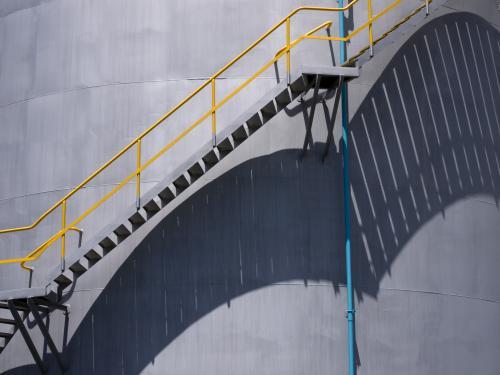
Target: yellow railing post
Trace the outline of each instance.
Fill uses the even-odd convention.
[[[429,15],[429,0],[425,0],[425,3],[426,15]]]
[[[216,91],[215,83],[215,79],[214,77],[211,81],[211,101],[212,109],[211,113],[212,125],[212,143],[214,148],[216,145],[216,113],[215,109],[216,103],[216,95],[215,97]]]
[[[24,258],[0,259],[0,264],[19,263],[23,269],[30,270],[25,264],[36,260],[49,247],[61,238],[61,268],[65,269],[65,237],[66,231],[74,230],[83,233],[75,226],[126,185],[136,179],[136,207],[140,209],[141,181],[141,173],[168,150],[185,137],[196,127],[212,116],[212,135],[214,146],[216,142],[216,111],[285,55],[286,63],[287,82],[291,84],[291,49],[305,39],[311,39],[346,42],[350,40],[365,28],[369,28],[370,45],[363,48],[358,54],[351,57],[350,61],[354,61],[368,49],[373,55],[373,46],[402,24],[419,12],[425,7],[426,13],[429,13],[429,5],[433,0],[422,0],[418,8],[375,40],[373,36],[373,23],[401,3],[401,0],[395,0],[381,11],[373,16],[372,0],[368,0],[368,20],[349,34],[343,37],[313,35],[318,31],[331,25],[331,21],[327,21],[294,40],[291,40],[291,20],[293,16],[302,11],[314,11],[343,12],[353,7],[360,0],[351,0],[347,5],[339,8],[315,7],[306,6],[297,8],[282,19],[237,56],[224,66],[133,140],[110,159],[92,173],[40,216],[30,225],[16,228],[0,229],[0,234],[31,230],[36,227],[50,214],[62,206],[62,229],[53,235]],[[265,39],[284,24],[286,28],[286,45],[278,51],[273,59],[269,61],[229,94],[220,98],[216,104],[215,80],[251,51]],[[167,119],[208,86],[211,85],[211,107],[204,114],[151,157],[142,164],[141,157],[142,140]],[[127,177],[67,225],[66,220],[67,201],[74,195],[126,153],[130,151],[133,147],[137,147],[136,171],[131,171]]]
[[[287,81],[289,85],[291,82],[291,68],[290,47],[290,43],[291,39],[290,30],[290,18],[289,16],[286,20],[286,50],[287,48],[286,57],[286,63]]]
[[[372,18],[373,14],[372,4],[372,0],[367,0],[368,2],[368,9],[369,33],[369,39],[370,53],[370,57],[373,57],[373,29]]]
[[[61,271],[65,271],[65,233],[63,233],[61,237]],[[62,200],[62,208],[61,229],[64,231],[66,227],[66,200]]]
[[[136,156],[137,154],[136,161],[136,208],[139,209],[140,207],[140,196],[141,192],[140,185],[141,172],[140,174],[141,162],[141,139],[140,137],[137,141],[137,149]]]

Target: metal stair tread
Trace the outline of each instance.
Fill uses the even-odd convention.
[[[47,295],[45,287],[37,287],[35,288],[25,288],[15,289],[0,291],[0,301],[5,301],[14,299],[25,298],[42,297]]]
[[[163,208],[208,171],[211,167],[219,162],[225,154],[234,150],[240,143],[249,138],[251,134],[272,118],[297,97],[301,90],[305,89],[304,82],[308,76],[317,75],[330,77],[321,82],[321,88],[330,88],[339,76],[354,78],[359,76],[359,67],[329,67],[325,66],[315,67],[306,66],[300,68],[298,73],[293,75],[290,85],[283,81],[279,83],[245,111],[234,121],[217,133],[216,139],[220,140],[215,149],[209,140],[178,167],[139,198],[141,202],[146,202],[137,209],[138,204],[122,210],[124,214],[117,215],[115,219],[68,256],[66,262],[69,266],[63,273],[59,268],[51,273],[50,284],[43,288],[28,288],[0,291],[0,308],[6,308],[4,301],[18,299],[49,296],[54,281],[58,283],[62,289],[73,283],[79,276],[89,270],[93,264],[101,259],[122,241],[130,236],[135,230]],[[16,331],[11,332],[0,332],[0,337],[5,339],[4,345],[0,347],[0,354]],[[15,325],[14,319],[0,318],[0,324]],[[17,310],[30,311],[23,307],[23,303],[18,301]],[[391,41],[388,39],[383,41],[382,45]],[[366,52],[359,57],[366,58]]]
[[[15,320],[6,318],[0,317],[0,324],[4,324],[13,325],[15,324]]]
[[[138,227],[148,220],[181,192],[189,187],[194,181],[205,173],[210,168],[202,168],[201,163],[205,164],[204,160],[210,153],[214,152],[212,141],[209,140],[163,179],[141,196],[140,202],[147,202],[138,210],[135,204],[122,211],[114,220],[67,257],[66,263],[70,272],[76,277],[84,273],[90,268],[91,264],[87,267],[79,263],[83,257],[95,262],[101,259],[120,242],[119,235],[116,230],[125,226],[128,220]],[[260,114],[267,118],[261,118],[260,127],[287,105],[277,105],[276,98],[288,95],[291,103],[294,96],[290,91],[290,86],[285,81],[281,81],[258,100],[232,122],[217,133],[216,139],[221,140],[216,144],[220,152],[230,152],[236,148],[240,142],[248,138],[252,133],[250,124],[245,129],[245,124],[255,119]],[[359,76],[359,68],[346,67],[308,66],[302,68],[293,75],[292,84],[303,79],[304,75],[315,74],[333,76],[342,75],[353,78]],[[68,274],[63,275],[59,267],[50,274],[50,282],[56,281],[63,286],[71,284],[74,279],[68,278]],[[158,199],[164,200],[165,197],[172,198],[162,205]],[[169,187],[173,185],[177,189],[174,194]],[[217,162],[209,164],[214,165],[222,159],[219,154]],[[125,232],[125,238],[131,235]],[[244,129],[246,137],[241,133]],[[284,99],[283,103],[289,99]]]
[[[125,217],[129,218],[138,215],[136,205],[132,205],[116,218],[118,218],[114,223],[109,224],[91,239],[87,241],[75,252],[67,258],[66,263],[70,265],[69,268],[78,275],[86,272],[90,267],[86,269],[78,265],[79,261],[92,251],[96,252],[95,247],[100,245],[105,239],[118,228],[124,226],[124,222],[121,218]],[[183,179],[186,181],[181,185],[176,187],[188,188],[191,182],[185,175],[187,171],[206,156],[213,149],[211,141],[208,141],[186,161],[183,163],[141,197],[141,201],[151,202],[158,196],[167,189],[169,185]],[[250,118],[256,113],[250,114],[251,110],[245,112],[240,116],[229,126],[225,127],[222,131],[218,133],[218,139],[224,138],[221,142],[227,141],[231,134],[244,124],[243,118]],[[262,103],[269,103],[270,97],[274,98],[275,95],[281,94],[283,90],[287,90],[287,85],[283,83],[276,86],[254,104],[253,108],[258,108],[262,106]],[[54,281],[62,275],[60,269],[58,268],[50,274],[49,280]],[[102,256],[95,256],[96,262],[106,255],[103,253]],[[147,221],[150,217],[146,217],[143,222]],[[78,271],[73,270],[75,267]],[[230,147],[234,148],[234,144]]]

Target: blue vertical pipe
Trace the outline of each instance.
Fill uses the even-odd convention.
[[[345,82],[341,89],[341,95],[342,142],[343,169],[344,216],[345,230],[346,277],[347,295],[348,344],[348,357],[349,375],[355,375],[354,342],[354,324],[355,316],[352,281],[351,252],[350,219],[350,192],[349,169],[348,129],[348,112],[347,87]],[[344,13],[339,11],[339,37],[345,37],[344,20]],[[341,65],[345,63],[346,59],[346,50],[345,42],[340,41],[340,55],[339,59]],[[339,7],[343,7],[343,0],[338,0]]]

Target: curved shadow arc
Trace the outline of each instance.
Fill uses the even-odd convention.
[[[202,188],[159,223],[123,264],[94,303],[70,340],[67,350],[75,365],[74,373],[85,373],[85,363],[93,363],[94,371],[108,371],[113,364],[120,364],[129,373],[139,373],[170,343],[198,320],[224,304],[230,307],[234,298],[270,285],[291,280],[314,281],[328,281],[337,293],[345,278],[343,242],[341,155],[331,152],[330,160],[324,164],[319,159],[297,164],[298,149],[288,149],[244,162]],[[500,135],[495,103],[500,103],[500,89],[494,90],[493,77],[498,77],[500,58],[497,50],[490,49],[492,62],[477,66],[487,59],[486,46],[499,42],[500,34],[483,19],[468,13],[453,13],[431,21],[416,32],[399,50],[366,96],[350,123],[352,210],[352,248],[356,249],[354,286],[359,302],[365,294],[377,299],[381,280],[391,273],[391,266],[409,241],[436,215],[446,216],[446,208],[462,199],[479,194],[491,196],[498,211],[500,192]],[[470,37],[481,41],[484,52],[465,50],[462,29],[471,31]],[[485,97],[482,111],[475,99]],[[299,114],[300,109],[288,110],[290,117]],[[470,74],[477,71],[477,80],[469,79]]]

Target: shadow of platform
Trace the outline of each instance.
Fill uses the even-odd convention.
[[[299,150],[285,150],[243,163],[201,189],[164,219],[142,242],[120,268],[92,306],[68,344],[66,356],[71,364],[70,373],[107,373],[118,363],[125,373],[138,374],[167,346],[198,320],[221,305],[230,307],[234,298],[266,286],[291,280],[302,280],[305,286],[312,281],[329,282],[337,292],[345,279],[343,243],[341,155],[333,151],[324,164],[319,156],[298,161]],[[367,295],[377,299],[381,280],[391,273],[391,266],[410,239],[417,234],[424,224],[437,215],[446,215],[446,208],[461,199],[478,194],[490,195],[498,208],[500,193],[500,132],[499,33],[482,19],[471,14],[455,13],[434,20],[423,27],[404,44],[373,86],[350,123],[352,211],[352,239],[355,291],[360,302]],[[32,373],[31,367],[12,370],[8,374]]]

